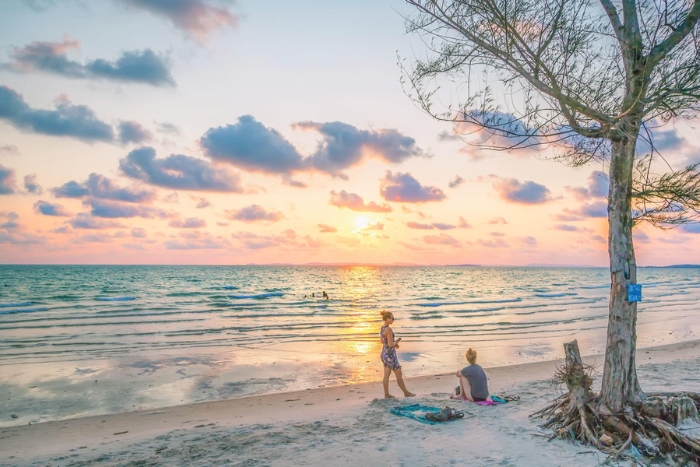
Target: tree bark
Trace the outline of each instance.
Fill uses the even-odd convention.
[[[581,410],[587,401],[590,395],[590,381],[584,370],[583,365],[578,346],[577,339],[569,343],[564,343],[566,362],[565,382],[577,405]]]
[[[626,406],[642,400],[644,396],[638,382],[635,363],[636,341],[637,304],[627,302],[628,285],[637,283],[636,266],[632,236],[633,221],[631,207],[632,172],[639,126],[632,124],[619,131],[620,138],[612,139],[612,146],[608,211],[609,231],[609,248],[611,283],[606,353],[600,398],[601,410],[607,410],[614,413],[619,412]]]

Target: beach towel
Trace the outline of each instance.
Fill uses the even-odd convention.
[[[478,402],[474,402],[475,404],[483,406],[492,406],[497,405],[504,404],[510,401],[516,401],[521,398],[518,396],[506,396],[502,398],[495,395],[491,395],[489,400],[482,401]],[[449,398],[455,400],[459,400],[467,402],[473,402],[466,399],[463,399],[458,396],[454,395]]]
[[[395,407],[390,410],[392,414],[403,417],[410,418],[422,423],[433,425],[439,424],[443,422],[429,420],[426,416],[426,413],[436,414],[440,413],[442,409],[438,407],[427,406],[419,404],[412,404],[403,406]],[[462,417],[457,417],[446,421],[452,421]]]

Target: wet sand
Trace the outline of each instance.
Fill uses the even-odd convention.
[[[493,395],[519,395],[522,400],[494,407],[486,407],[448,399],[457,382],[453,373],[407,378],[407,386],[418,396],[408,399],[383,400],[380,382],[236,398],[227,400],[2,428],[0,432],[0,465],[203,465],[361,465],[387,463],[409,466],[462,464],[503,466],[578,465],[599,465],[604,457],[587,446],[578,446],[562,441],[547,442],[546,435],[528,415],[545,405],[562,391],[549,380],[561,360],[486,369]],[[700,340],[638,350],[639,374],[644,390],[699,390],[700,386]],[[437,426],[426,425],[390,414],[390,408],[407,403],[419,403],[438,407],[449,405],[465,411],[465,419]],[[583,359],[602,368],[602,355],[593,355]],[[401,395],[392,377],[391,388],[395,396]]]

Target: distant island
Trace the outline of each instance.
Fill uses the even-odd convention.
[[[646,268],[689,268],[687,269],[694,268],[700,268],[700,264],[677,264],[679,265],[658,266],[641,266],[639,267]]]

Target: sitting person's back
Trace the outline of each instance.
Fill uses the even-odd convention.
[[[460,379],[460,386],[462,398],[478,402],[487,400],[489,396],[488,385],[488,379],[482,367],[476,363],[476,351],[470,348],[465,354],[469,364],[456,374]]]

